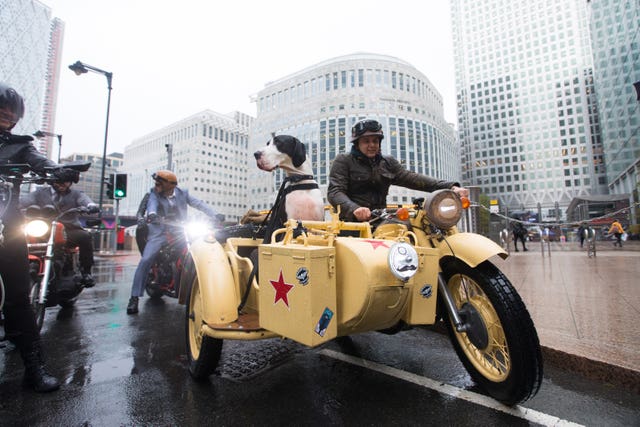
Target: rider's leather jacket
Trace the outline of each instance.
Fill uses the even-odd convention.
[[[434,178],[407,170],[394,157],[378,154],[373,160],[365,156],[354,146],[349,154],[338,154],[331,165],[327,199],[335,207],[340,206],[340,219],[347,221],[357,221],[352,212],[359,207],[367,207],[371,209],[385,208],[389,187],[395,185],[421,191],[430,192],[440,189],[448,189],[454,186],[460,186],[457,182],[438,180]]]

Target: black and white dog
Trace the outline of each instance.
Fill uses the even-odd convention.
[[[305,146],[297,138],[287,135],[279,135],[273,137],[265,146],[254,153],[258,168],[265,171],[272,171],[278,167],[284,170],[286,174],[285,184],[279,193],[285,197],[284,204],[287,219],[323,221],[324,217],[324,207],[322,195],[312,174],[311,162],[307,159]]]

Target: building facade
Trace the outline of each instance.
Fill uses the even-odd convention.
[[[591,53],[587,13],[587,2],[583,0],[526,2],[506,0],[451,0],[452,13],[459,137],[461,145],[463,181],[465,185],[479,186],[490,198],[499,200],[502,210],[536,210],[542,213],[542,219],[559,219],[574,197],[608,193],[606,173],[594,88],[593,62]]]
[[[100,198],[100,185],[102,170],[102,155],[89,153],[74,153],[60,160],[62,164],[70,162],[90,162],[91,166],[88,171],[81,173],[80,179],[78,183],[73,185],[75,188],[84,192],[97,204],[99,204]],[[107,161],[105,165],[105,179],[108,179],[111,174],[118,172],[123,168],[123,153],[112,153],[107,155]],[[105,214],[110,215],[115,213],[115,201],[106,197],[106,186],[103,190],[102,211]]]
[[[594,62],[595,90],[602,131],[602,141],[607,169],[607,183],[612,194],[629,194],[631,205],[640,202],[639,194],[640,156],[640,0],[590,0],[590,23]],[[631,209],[631,222],[638,223],[638,209]]]
[[[14,127],[14,132],[20,134],[32,134],[39,130],[52,132],[55,124],[55,108],[57,100],[57,87],[59,63],[64,25],[62,21],[51,18],[51,9],[37,0],[0,0],[0,26],[2,33],[0,40],[0,80],[14,87],[25,99],[25,117]],[[39,150],[51,157],[51,138],[33,141]]]
[[[288,134],[296,137],[305,144],[315,177],[325,198],[331,162],[337,154],[351,150],[350,138],[352,124],[363,118],[377,119],[382,124],[385,137],[382,143],[383,153],[393,155],[409,170],[448,180],[460,180],[459,149],[453,128],[444,119],[442,96],[424,74],[405,61],[394,57],[369,53],[358,53],[327,60],[267,84],[252,98],[257,106],[257,116],[251,137],[250,152],[265,144],[274,134]],[[270,209],[284,176],[281,170],[268,174],[252,166],[248,171],[250,185],[249,194],[253,209]],[[420,195],[417,191],[391,186],[388,203],[410,203],[412,198]]]
[[[120,209],[122,215],[135,215],[140,202],[144,196],[153,186],[152,174],[158,170],[167,169],[174,171],[178,177],[179,186],[189,189],[190,194],[204,201],[220,213],[225,215],[226,221],[237,221],[247,211],[247,168],[249,131],[253,120],[251,116],[238,112],[223,115],[209,110],[205,110],[135,140],[125,148],[124,158],[125,166],[122,171],[128,174],[128,193],[126,198],[122,200]]]

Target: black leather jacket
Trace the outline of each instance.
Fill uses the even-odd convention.
[[[386,200],[390,186],[395,185],[421,191],[430,192],[440,189],[448,189],[454,186],[459,186],[458,182],[443,181],[407,170],[394,158],[390,156],[377,155],[375,159],[369,159],[354,147],[349,154],[339,154],[334,160],[331,166],[327,198],[334,208],[341,206],[340,219],[347,221],[357,221],[352,212],[359,207],[367,207],[371,209],[377,209],[386,207]]]
[[[30,136],[14,135],[8,132],[0,132],[0,164],[29,164],[31,168],[37,171],[42,171],[46,167],[56,167],[58,164],[48,159],[36,149],[31,142],[34,139]],[[17,208],[18,198],[20,193],[19,184],[15,183],[12,192],[14,196],[11,203]]]

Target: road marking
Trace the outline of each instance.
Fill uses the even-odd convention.
[[[489,408],[494,410],[503,412],[526,420],[548,426],[573,426],[577,427],[582,425],[531,409],[518,405],[511,407],[502,404],[492,398],[424,377],[364,359],[355,357],[331,350],[327,349],[322,349],[319,353],[332,358],[378,372],[409,382],[428,388],[440,393],[444,394]]]

